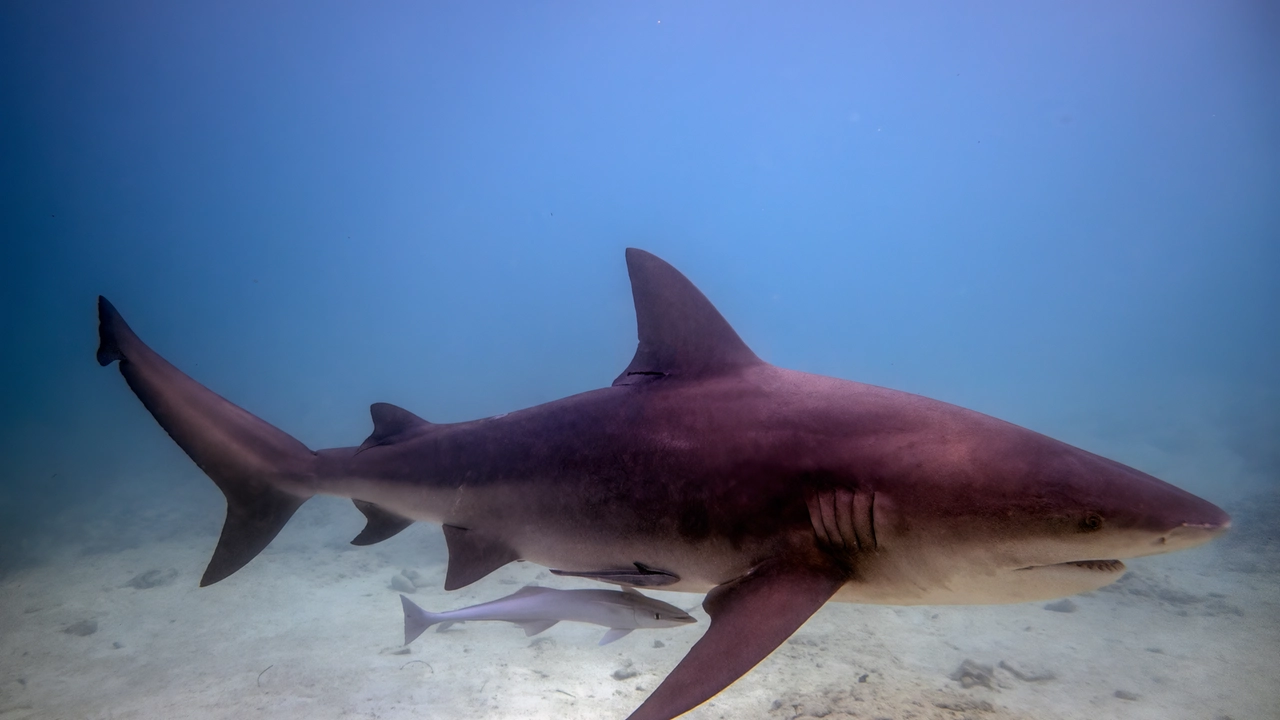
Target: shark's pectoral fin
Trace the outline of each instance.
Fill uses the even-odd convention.
[[[412,525],[414,521],[386,510],[373,503],[353,498],[354,505],[366,516],[366,527],[351,541],[351,545],[362,546],[371,545],[386,540]]]
[[[712,590],[702,604],[712,618],[708,630],[676,667],[628,720],[669,720],[699,705],[735,681],[766,657],[798,628],[842,586],[847,578],[845,571],[823,555],[804,559],[778,558],[767,561],[743,576]]]
[[[449,554],[449,560],[444,588],[448,590],[454,590],[470,584],[508,563],[520,559],[519,554],[500,540],[476,531],[445,524],[443,528]]]
[[[526,636],[531,636],[536,635],[548,629],[558,623],[558,620],[553,619],[549,620],[541,620],[518,623],[525,631]]]
[[[603,646],[619,640],[632,632],[633,628],[610,628],[602,637],[598,644],[599,646]]]

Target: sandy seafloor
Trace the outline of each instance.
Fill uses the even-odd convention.
[[[507,595],[528,582],[566,588],[592,585],[558,578],[531,564],[515,563],[458,592],[442,591],[446,554],[438,527],[419,525],[378,546],[357,549],[346,542],[363,526],[360,514],[345,501],[321,497],[306,504],[273,545],[244,569],[214,587],[197,587],[219,530],[222,499],[212,489],[175,506],[136,504],[88,512],[78,539],[46,553],[47,562],[9,569],[0,580],[0,720],[36,718],[383,718],[625,718],[672,668],[707,625],[698,595],[650,593],[694,612],[698,625],[635,632],[610,646],[596,646],[604,628],[564,622],[533,638],[507,623],[466,623],[443,633],[429,632],[403,653],[401,605],[388,581],[405,568],[419,571],[427,583],[411,597],[428,610],[453,609]],[[1191,551],[1131,561],[1129,575],[1109,589],[1074,597],[1075,612],[1049,611],[1040,603],[999,606],[898,607],[828,604],[756,670],[686,717],[693,719],[854,718],[1056,718],[1245,719],[1280,718],[1280,574],[1273,525],[1260,526],[1280,504],[1265,500],[1249,502],[1231,537]],[[950,677],[965,660],[993,668],[989,686],[966,687]],[[83,636],[64,631],[80,621],[96,622],[96,631]],[[152,569],[156,587],[134,588],[128,582]]]

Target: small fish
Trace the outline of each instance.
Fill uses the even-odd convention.
[[[611,583],[636,587],[658,587],[673,584],[679,581],[679,577],[673,573],[649,567],[639,562],[634,562],[635,570],[572,571],[553,569],[549,570],[553,574],[559,576],[582,577]]]
[[[528,637],[540,633],[563,620],[590,623],[610,628],[598,645],[604,645],[620,639],[635,629],[669,627],[696,622],[694,618],[675,606],[646,596],[630,588],[619,591],[594,589],[564,590],[535,586],[527,586],[513,594],[497,600],[442,613],[432,613],[424,610],[401,594],[404,613],[405,645],[409,644],[431,625],[439,624],[438,632],[455,623],[467,621],[503,621],[521,625]]]

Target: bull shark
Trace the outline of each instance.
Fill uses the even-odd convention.
[[[640,628],[668,628],[697,621],[682,610],[665,602],[648,597],[629,587],[620,591],[593,589],[565,590],[535,586],[528,586],[506,597],[456,610],[437,613],[427,612],[401,594],[404,622],[405,645],[409,644],[430,626],[435,625],[442,631],[455,623],[469,621],[503,621],[519,624],[529,637],[542,632],[563,620],[595,624],[610,628],[598,645],[609,644]]]
[[[373,433],[358,446],[315,451],[189,378],[144,344],[107,300],[99,298],[99,364],[116,362],[130,387],[163,428],[225,494],[226,521],[200,585],[214,584],[242,568],[272,540],[302,503],[317,493],[352,498],[368,522],[353,544],[376,544],[418,521],[441,524],[449,553],[445,589],[461,588],[518,559],[617,585],[702,593],[711,622],[704,634],[628,720],[669,720],[705,702],[752,669],[828,601],[892,604],[1013,603],[1049,599],[1099,588],[1121,577],[1125,559],[1194,547],[1225,531],[1231,520],[1219,507],[1148,474],[993,417],[909,393],[775,367],[754,354],[711,303],[684,275],[651,253],[629,248],[626,253],[640,341],[632,361],[610,386],[483,420],[435,424],[391,404],[372,405]]]

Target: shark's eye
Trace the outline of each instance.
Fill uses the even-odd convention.
[[[659,620],[662,618],[661,617],[660,613],[656,613],[654,614],[655,620]]]
[[[1085,531],[1095,531],[1101,529],[1103,522],[1102,517],[1096,513],[1089,513],[1081,522],[1081,529]]]

